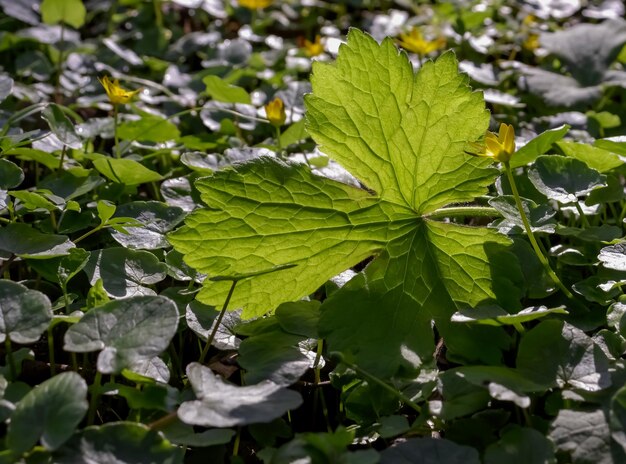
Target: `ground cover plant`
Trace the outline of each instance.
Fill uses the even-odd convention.
[[[462,2],[253,0],[0,0],[0,360],[0,462],[15,463],[437,463],[626,463],[626,239],[626,153],[625,104],[626,25],[623,2],[475,1]]]

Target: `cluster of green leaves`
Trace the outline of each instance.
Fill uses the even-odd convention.
[[[534,11],[545,20],[527,20],[530,6],[497,1],[464,11],[448,3],[414,6],[401,2],[282,2],[254,12],[233,2],[139,1],[111,2],[111,9],[84,7],[82,0],[43,0],[37,13],[27,0],[1,0],[0,89],[0,333],[4,366],[0,366],[0,462],[156,462],[373,463],[431,462],[444,463],[619,463],[626,459],[624,395],[626,338],[625,144],[620,138],[589,139],[621,134],[624,22],[613,20],[558,30],[564,16],[558,8]],[[466,154],[499,121],[515,123],[521,142],[510,163],[522,204],[552,274],[532,250],[507,176],[487,159]],[[430,36],[447,33],[450,51],[429,62],[399,51],[394,39],[402,16],[411,27],[433,17]],[[109,73],[127,88],[143,87],[134,103],[112,107],[97,79]],[[291,37],[312,38],[324,16],[324,52],[313,60]],[[262,106],[276,96],[284,101],[287,111],[285,127],[271,127]],[[336,51],[345,22],[368,28],[372,36],[354,28]],[[521,43],[543,29],[539,52]]]

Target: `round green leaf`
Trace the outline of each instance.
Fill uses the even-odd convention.
[[[568,386],[588,392],[596,392],[606,388],[611,384],[608,359],[599,346],[581,330],[562,321],[556,320],[545,320],[531,330],[525,333],[520,344],[516,362],[517,368],[528,379],[548,387],[557,386],[561,388]]]
[[[140,119],[126,122],[119,125],[118,130],[118,135],[120,139],[126,140],[150,142],[164,142],[177,139],[180,135],[178,128],[172,122],[160,117],[144,113]]]
[[[554,453],[554,445],[543,434],[536,430],[531,428],[514,427],[508,430],[503,434],[501,439],[487,448],[484,459],[484,464],[500,464],[504,463],[513,464],[553,464],[557,462]]]
[[[43,118],[48,124],[53,134],[65,145],[76,150],[82,148],[82,141],[76,132],[73,124],[66,114],[62,111],[60,106],[51,102],[42,112],[41,114]],[[51,0],[60,3],[64,3],[66,0]],[[69,0],[73,2],[78,0]],[[45,0],[49,2],[50,0]]]
[[[66,236],[42,233],[26,224],[20,223],[12,223],[8,225],[0,228],[0,251],[4,251],[25,258],[34,258],[43,259],[66,255],[68,254],[70,249],[76,247]]]
[[[7,75],[0,75],[0,102],[7,98],[11,93],[13,89],[14,82],[12,78]],[[5,12],[6,14],[6,9]]]
[[[52,377],[33,389],[17,403],[16,408],[12,415],[8,430],[7,439],[8,446],[15,454],[21,454],[29,450],[39,441],[47,450],[54,450],[58,448],[70,438],[87,411],[88,407],[87,399],[87,384],[77,373],[67,372]]]
[[[168,242],[164,236],[183,220],[186,214],[181,208],[173,206],[169,206],[164,203],[153,201],[144,202],[142,201],[136,201],[118,207],[114,217],[118,217],[133,218],[143,225],[143,227],[130,227],[126,229],[128,233],[126,234],[116,231],[111,232],[113,238],[124,247],[135,249],[151,249],[166,248],[170,246]]]
[[[129,185],[137,185],[145,183],[160,181],[162,177],[159,173],[149,169],[140,163],[130,159],[120,159],[99,155],[98,156],[92,155],[94,157],[93,164],[97,171],[114,182]]]
[[[578,197],[584,196],[597,187],[605,186],[606,177],[595,170],[590,168],[583,162],[572,158],[560,156],[540,156],[529,170],[528,177],[536,188],[550,199],[563,203],[574,203],[578,201]]]
[[[38,291],[29,289],[21,284],[6,280],[0,280],[0,342],[4,341],[7,337],[11,340],[18,343],[34,343],[47,328],[52,318],[51,304],[47,296]]]
[[[157,259],[153,254],[143,251],[137,251],[116,247],[91,252],[91,256],[84,269],[92,285],[101,278],[103,282],[104,288],[109,296],[119,298],[136,295],[154,295],[155,291],[144,286],[158,283],[166,277],[166,266]]]
[[[98,357],[97,368],[101,373],[119,373],[123,368],[133,370],[133,367],[158,355],[166,349],[177,329],[179,315],[176,306],[170,299],[160,296],[138,296],[125,299],[112,301],[89,311],[80,321],[69,328],[64,337],[64,349],[71,352],[87,352],[102,350]]]
[[[477,450],[471,447],[458,445],[448,440],[443,439],[421,438],[417,438],[408,440],[385,450],[381,454],[380,464],[481,464]]]
[[[598,258],[606,268],[622,271],[626,271],[626,242],[621,242],[614,245],[605,247],[601,249]]]
[[[157,432],[142,424],[127,422],[110,423],[97,427],[88,427],[79,433],[55,454],[54,463],[61,464],[91,463],[106,464],[182,464],[182,451],[174,446]]]
[[[85,22],[86,10],[82,0],[44,0],[40,6],[43,22],[47,24],[55,24],[63,22],[77,29],[81,27]]]
[[[12,162],[8,160],[4,159],[0,159],[0,189],[8,189],[13,188],[19,185],[24,179],[24,174],[21,168]]]
[[[289,410],[299,407],[302,402],[302,398],[298,392],[285,389],[270,381],[265,381],[255,385],[241,387],[227,383],[215,374],[208,368],[198,363],[190,363],[187,368],[187,375],[198,400],[183,402],[178,411],[178,416],[180,420],[190,425],[196,425],[222,427],[270,422],[284,414]]]
[[[287,386],[296,382],[307,370],[312,362],[298,348],[298,343],[303,340],[302,336],[285,333],[278,326],[276,329],[246,338],[240,344],[238,362],[242,368],[246,370],[245,380],[250,383],[256,383],[263,380],[268,379],[279,385]]]

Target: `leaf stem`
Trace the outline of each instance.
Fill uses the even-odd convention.
[[[53,327],[49,325],[47,332],[47,337],[49,357],[50,371],[51,378],[55,375],[56,371],[55,359],[54,346],[54,342]]]
[[[6,359],[7,363],[9,366],[11,377],[14,382],[17,378],[17,371],[12,351],[11,342],[8,334],[5,339],[5,343]]]
[[[93,229],[87,232],[78,238],[72,241],[75,244],[102,229],[102,224],[100,224]]]
[[[97,407],[97,402],[99,398],[100,394],[100,390],[102,374],[99,370],[96,370],[96,373],[93,384],[91,386],[92,391],[88,414],[87,425],[93,425],[95,420],[95,416]]]
[[[114,109],[114,129],[115,157],[118,158],[120,157],[119,143],[117,127],[118,125],[118,105],[114,103],[113,105]]]
[[[546,257],[542,252],[533,232],[522,204],[521,200],[509,162],[504,163],[506,173],[516,204],[518,210],[531,245],[543,267],[554,283],[569,299],[574,299],[572,294],[564,285],[556,274],[552,269]]]
[[[421,407],[401,392],[396,389],[372,374],[352,363],[346,361],[340,353],[332,353],[331,355],[345,365],[356,372],[359,375],[370,382],[375,383],[396,397],[414,410],[419,414],[423,413]]]
[[[576,201],[575,204],[576,209],[580,217],[583,229],[588,228],[590,225],[588,220],[578,201]]]
[[[231,298],[235,288],[238,280],[233,280],[228,294],[225,300],[223,307],[214,324],[213,330],[208,338],[204,348],[202,352],[198,362],[202,364],[214,339],[218,329],[224,316],[226,312]]]

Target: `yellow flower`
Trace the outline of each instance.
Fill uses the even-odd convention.
[[[273,126],[279,127],[284,124],[286,119],[286,115],[283,101],[278,97],[269,103],[264,107],[266,112],[267,118]]]
[[[132,91],[128,91],[122,88],[119,84],[118,80],[111,81],[108,76],[104,76],[102,79],[98,78],[98,79],[104,88],[111,103],[115,104],[124,104],[129,102],[135,94],[137,94],[141,89],[136,90]]]
[[[414,27],[409,33],[399,35],[398,43],[406,50],[416,53],[421,56],[428,54],[444,47],[446,43],[445,39],[441,37],[432,41],[426,40],[418,28]]]
[[[501,123],[498,134],[488,131],[485,137],[484,145],[476,144],[471,145],[478,150],[479,153],[465,152],[474,156],[487,157],[503,163],[508,163],[515,152],[514,129],[512,125]]]
[[[539,41],[539,37],[537,34],[531,33],[523,42],[522,44],[523,48],[529,51],[533,51],[539,48],[540,43]]]
[[[260,9],[265,8],[269,6],[273,3],[273,0],[238,0],[239,5],[246,8],[251,9]]]
[[[316,35],[314,43],[306,39],[305,38],[303,45],[304,51],[307,56],[312,57],[320,55],[324,52],[324,48],[322,44],[320,35]]]

